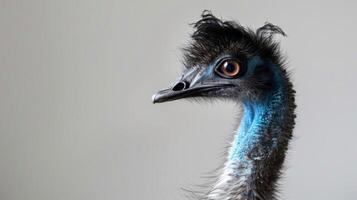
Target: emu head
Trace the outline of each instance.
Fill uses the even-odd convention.
[[[273,88],[282,68],[282,61],[279,54],[277,43],[272,40],[275,33],[286,35],[279,27],[268,23],[255,31],[244,27],[232,21],[223,21],[217,18],[207,11],[204,11],[200,20],[194,24],[195,31],[192,35],[192,42],[184,49],[184,64],[185,68],[182,75],[167,89],[161,90],[153,96],[153,102],[156,103],[191,97],[215,98],[219,99],[222,98],[232,100],[246,100],[250,101],[259,99],[264,97],[264,94]]]

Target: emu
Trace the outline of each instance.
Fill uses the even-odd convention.
[[[277,191],[277,181],[280,176],[287,149],[295,123],[295,93],[284,63],[284,59],[280,52],[279,44],[272,38],[276,34],[286,35],[282,29],[272,24],[268,23],[254,31],[233,21],[224,21],[217,18],[208,11],[204,11],[200,20],[193,24],[195,31],[191,36],[192,40],[188,46],[184,48],[184,64],[185,68],[181,77],[170,87],[157,92],[152,98],[154,103],[160,103],[184,98],[213,99],[222,99],[236,102],[244,111],[222,169],[222,173],[202,199],[217,200],[273,200],[278,198]]]

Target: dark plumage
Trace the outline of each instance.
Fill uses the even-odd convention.
[[[233,21],[223,21],[217,18],[207,11],[204,11],[200,20],[192,25],[196,29],[192,36],[192,42],[188,47],[184,48],[185,66],[189,68],[200,65],[206,65],[219,55],[228,52],[244,53],[247,57],[259,53],[261,56],[268,57],[275,63],[282,63],[279,49],[279,45],[273,41],[273,34],[280,34],[286,36],[282,29],[272,24],[268,23],[261,27],[255,32],[252,30],[244,27]]]
[[[294,125],[295,114],[294,91],[285,68],[282,56],[280,54],[278,43],[273,40],[274,34],[286,35],[280,28],[272,24],[268,23],[255,31],[244,27],[233,21],[223,21],[215,17],[209,11],[204,11],[200,20],[194,24],[195,31],[192,35],[192,42],[184,49],[184,61],[185,69],[181,78],[170,88],[158,92],[153,98],[154,103],[194,97],[213,99],[226,99],[237,102],[243,107],[244,114],[238,128],[221,175],[203,199],[221,200],[276,199],[276,182],[279,177]]]

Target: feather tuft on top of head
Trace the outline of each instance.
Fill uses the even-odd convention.
[[[286,36],[285,32],[279,27],[270,23],[268,23],[254,31],[252,29],[245,27],[234,21],[225,21],[215,17],[210,11],[206,10],[201,14],[201,19],[196,22],[191,24],[194,28],[194,32],[191,36],[192,40],[187,46],[183,48],[184,56],[184,64],[186,68],[197,67],[204,67],[220,54],[229,53],[238,55],[243,54],[247,56],[247,57],[259,54],[260,56],[269,58],[274,63],[282,65],[283,61],[282,57],[279,52],[279,44],[275,42],[273,36],[276,34],[280,34]]]

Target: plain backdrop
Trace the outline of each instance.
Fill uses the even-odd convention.
[[[357,73],[357,27],[357,1],[257,1],[253,0],[211,1],[177,1],[59,0],[0,0],[0,200],[155,200],[183,200],[185,194],[180,188],[191,188],[205,182],[204,176],[222,163],[225,148],[233,131],[239,111],[233,105],[224,103],[202,104],[180,101],[155,105],[151,103],[151,95],[176,79],[182,69],[180,48],[188,42],[193,29],[188,24],[197,21],[203,9],[209,9],[220,18],[238,21],[242,24],[255,29],[268,21],[280,26],[287,34],[287,38],[277,37],[287,58],[297,93],[298,115],[297,124],[286,162],[284,177],[280,182],[281,199],[298,200],[315,200],[356,199],[357,165],[356,129],[357,101],[355,77]]]

